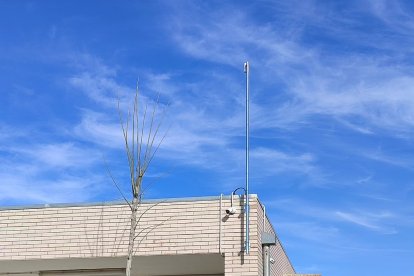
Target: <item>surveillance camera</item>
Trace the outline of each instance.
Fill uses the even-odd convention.
[[[270,263],[274,264],[275,262],[275,258],[274,260],[271,256],[270,259]]]
[[[235,214],[237,212],[236,208],[232,207],[231,207],[227,209],[226,210],[226,214],[231,215]]]

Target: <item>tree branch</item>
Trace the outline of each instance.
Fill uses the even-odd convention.
[[[107,161],[103,155],[103,157],[104,161],[107,172],[111,179],[113,184],[114,184],[117,189],[125,201],[129,206],[132,211],[132,207],[131,205],[124,195],[116,181],[113,176],[109,168]]]
[[[165,200],[158,202],[157,203],[152,205],[143,212],[138,218],[136,222],[136,226],[135,224],[134,229],[136,229],[138,224],[142,218],[148,211],[162,203],[164,203],[167,201]]]
[[[140,233],[134,237],[134,241],[143,231],[150,229],[138,242],[139,243],[135,243],[135,246],[140,245],[142,241],[146,238],[147,238],[148,234],[149,234],[156,228],[160,226],[171,219],[173,217],[170,217],[158,224],[147,227],[140,231]],[[136,247],[134,251],[134,255],[135,254],[138,247]]]

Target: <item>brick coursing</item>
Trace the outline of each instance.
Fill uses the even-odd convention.
[[[135,255],[159,255],[178,254],[219,253],[220,227],[220,220],[222,225],[221,238],[221,251],[225,259],[225,276],[262,275],[262,252],[260,239],[263,228],[263,211],[257,198],[253,196],[250,200],[251,206],[250,212],[251,224],[250,230],[251,248],[249,256],[243,253],[244,243],[244,217],[242,213],[229,216],[225,215],[225,209],[230,206],[229,198],[223,199],[220,213],[220,199],[208,200],[180,201],[152,203],[143,203],[140,209],[142,216],[137,232],[142,232],[136,241],[139,243]],[[130,214],[129,207],[124,204],[36,208],[0,210],[0,260],[18,260],[81,257],[97,257],[122,256],[126,255],[128,243],[129,218]],[[294,271],[283,249],[278,245],[271,250],[276,262],[272,267],[272,275],[281,276]],[[266,230],[274,233],[269,221],[266,219]],[[240,205],[237,210],[242,210]],[[243,204],[242,199],[238,203]]]

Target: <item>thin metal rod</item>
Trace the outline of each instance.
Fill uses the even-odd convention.
[[[223,253],[221,252],[222,242],[222,204],[223,194],[220,194],[220,201],[219,205],[220,203],[219,212],[219,254]]]
[[[264,245],[266,246],[263,246],[263,276],[270,276],[270,249],[268,245]]]
[[[249,205],[249,74],[250,70],[249,66],[249,62],[248,61],[244,63],[244,71],[246,75],[246,179],[245,177],[246,182],[245,186],[246,194],[245,204],[246,222],[246,235],[245,254],[249,254],[250,249],[249,226],[249,212],[250,214]]]

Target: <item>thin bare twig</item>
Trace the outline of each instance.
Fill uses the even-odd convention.
[[[128,141],[128,132],[130,113],[128,110],[128,114],[126,122],[126,126],[124,126],[124,123],[122,117],[122,112],[121,112],[119,104],[120,100],[118,98],[118,110],[120,121],[121,126],[123,134],[125,147],[129,165],[131,182],[132,190],[133,194],[135,194],[134,175],[134,168],[135,167],[131,166],[133,157],[131,154]]]
[[[126,232],[127,228],[124,228],[123,232],[122,233],[121,238],[120,238],[116,248],[116,251],[118,251],[121,244],[124,236]]]
[[[168,133],[169,129],[168,129],[165,134],[164,134],[162,138],[159,142],[155,150],[152,154],[149,160],[146,168],[144,172],[146,172],[146,171],[148,167],[152,161],[160,146],[164,140],[166,136]]]
[[[158,149],[162,143],[164,139],[168,133],[170,128],[171,128],[171,125],[170,125],[167,130],[164,134],[162,138],[158,144],[155,150],[151,155],[150,153],[150,157],[149,159],[145,165],[146,170],[149,166]],[[159,130],[164,120],[166,112],[166,109],[164,109],[159,123],[153,136],[150,145],[150,147],[152,150],[155,139],[158,135]],[[157,103],[158,105],[158,100]]]
[[[132,207],[128,200],[126,198],[119,186],[112,174],[110,170],[106,159],[104,158],[106,157],[103,157],[106,167],[108,175],[109,175],[113,183],[125,201],[129,206],[131,210],[132,208]]]
[[[152,205],[143,212],[141,214],[138,218],[136,222],[136,225],[134,227],[135,230],[137,226],[144,215],[149,211],[155,207],[162,203],[164,203],[167,201],[165,200],[158,202],[157,203]]]
[[[137,130],[136,137],[133,136],[132,139],[136,139],[136,143],[137,147],[136,154],[137,154],[135,158],[136,162],[138,162],[138,166],[136,167],[140,168],[140,163],[139,156],[140,152],[138,151],[139,137],[140,137],[139,132],[139,106],[138,102],[139,98],[139,80],[137,80],[136,89],[135,101],[136,109],[136,113],[134,119],[136,120],[137,126]]]
[[[117,220],[115,228],[116,228],[115,237],[113,243],[113,248],[117,250],[115,250],[113,251],[112,256],[115,256],[117,251],[119,247],[119,244],[117,247],[117,242],[119,243],[121,242],[126,229],[126,227],[122,227],[123,231],[122,235],[120,238],[118,235],[119,230],[122,219],[118,219],[120,220]],[[125,220],[122,222],[126,223],[125,222],[130,219],[127,218],[122,218]]]
[[[146,104],[144,111],[141,128],[141,134],[139,146],[139,153],[138,160],[139,158],[138,174],[141,175],[142,171],[142,165],[141,156],[143,141],[142,141],[144,134],[145,125],[147,109],[148,105]]]
[[[87,228],[86,223],[81,224],[83,225],[84,230],[85,234],[85,238],[87,242],[89,251],[91,252],[89,253],[93,256],[91,257],[94,257],[94,253],[90,242],[89,239],[88,232],[86,228]]]
[[[170,217],[158,224],[150,226],[151,227],[146,227],[145,230],[151,229],[134,245],[140,245],[143,240],[156,228],[162,225],[171,219],[173,217]],[[138,246],[137,246],[134,251],[134,255],[138,249]],[[134,241],[138,236],[138,235],[134,237]],[[141,230],[140,233],[141,234],[144,230]]]
[[[147,180],[145,187],[142,187],[141,191],[141,195],[144,195],[154,184],[158,183],[158,181],[164,176],[155,176],[157,177],[152,177],[152,181],[148,182]],[[175,166],[171,166],[171,168],[164,174],[169,175],[177,166],[176,164]]]
[[[147,136],[147,140],[145,152],[144,157],[144,167],[147,162],[147,155],[150,154],[150,153],[152,149],[152,143],[150,146],[150,142],[151,138],[153,140],[156,136],[156,132],[152,138],[152,131],[153,127],[156,108],[158,106],[159,100],[159,95],[158,95],[156,104],[154,106],[152,113],[150,127],[149,132]]]
[[[158,143],[156,143],[160,128],[164,119],[165,111],[164,110],[161,122],[157,124],[155,122],[155,117],[157,113],[157,108],[159,103],[160,95],[157,98],[156,104],[148,116],[152,115],[149,123],[147,120],[148,104],[146,104],[141,118],[139,113],[140,109],[139,104],[139,86],[137,81],[137,84],[132,113],[128,110],[127,118],[124,121],[120,107],[120,101],[118,97],[118,110],[119,116],[130,173],[130,177],[131,189],[133,197],[130,203],[123,194],[118,184],[112,174],[108,171],[113,182],[124,199],[128,204],[131,210],[130,219],[130,225],[127,262],[126,269],[126,276],[131,276],[132,257],[137,247],[147,235],[157,227],[169,220],[168,219],[158,224],[149,226],[136,233],[137,228],[145,215],[153,208],[164,201],[154,204],[138,215],[138,209],[142,206],[141,203],[143,192],[142,188],[144,176],[151,162],[165,138],[167,133],[162,138]],[[117,245],[117,250],[121,243],[126,230],[125,228],[122,236]],[[138,243],[134,241],[143,234],[145,234]],[[133,128],[129,134],[130,125]],[[145,127],[148,122],[149,126]]]

